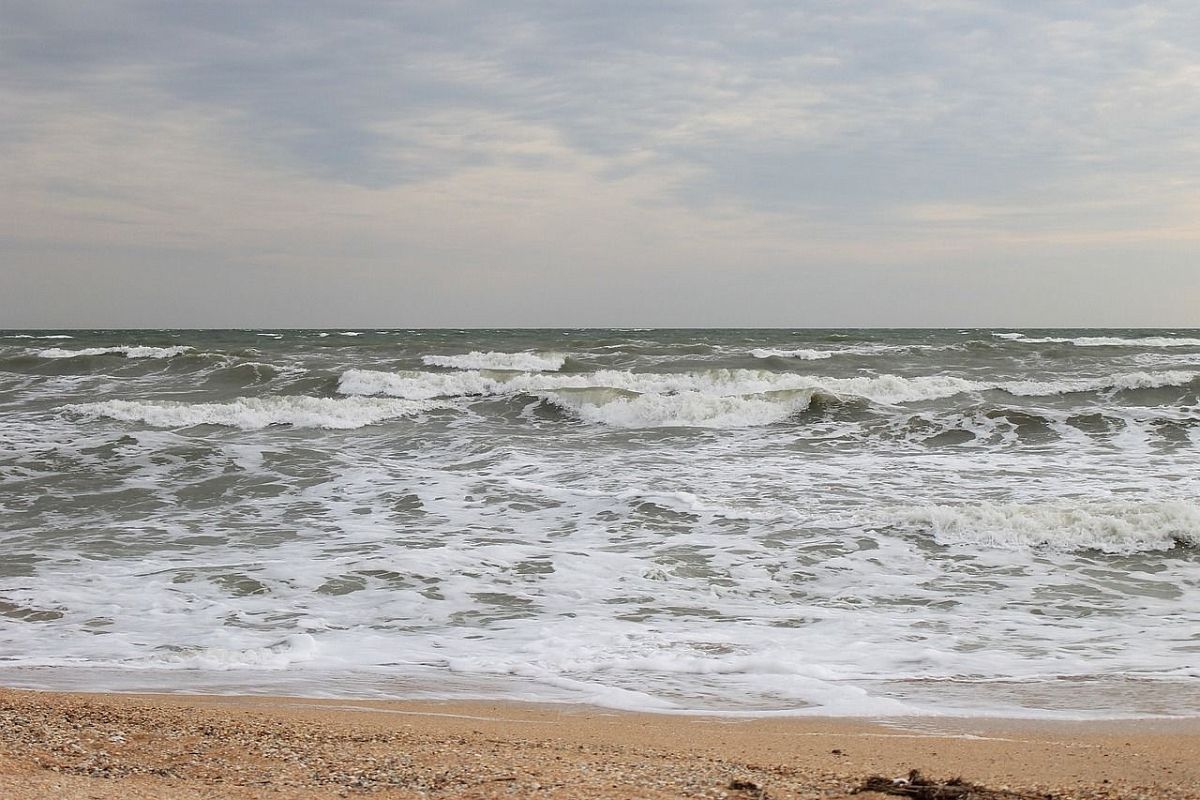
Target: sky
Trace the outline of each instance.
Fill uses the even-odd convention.
[[[892,2],[414,2],[7,0],[0,7],[0,327],[1003,326],[1200,327],[1200,10],[1194,2],[899,0]]]

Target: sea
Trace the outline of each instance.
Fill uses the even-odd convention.
[[[1061,718],[1065,719],[1200,716],[1200,330],[657,330],[288,330],[0,331],[0,685],[59,689],[541,701],[683,714]]]

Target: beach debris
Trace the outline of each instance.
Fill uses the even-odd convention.
[[[927,778],[918,769],[912,769],[906,778],[893,779],[877,775],[868,777],[852,793],[871,792],[915,798],[919,800],[1053,800],[1054,796],[1050,794],[1032,794],[1003,789],[994,789],[967,782],[960,777],[942,781]]]
[[[769,800],[769,796],[764,788],[752,781],[744,779],[732,779],[726,787],[729,790],[743,792],[755,800]]]

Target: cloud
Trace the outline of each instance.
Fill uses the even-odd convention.
[[[491,324],[524,324],[530,297],[592,302],[595,322],[628,322],[620,291],[659,292],[679,322],[721,318],[719,299],[678,286],[688,283],[737,296],[753,323],[755,308],[782,320],[784,302],[758,296],[754,284],[775,282],[818,308],[821,280],[859,325],[852,294],[872,281],[909,282],[914,297],[943,279],[951,263],[979,288],[997,252],[1067,272],[1108,245],[1167,249],[1158,263],[1185,263],[1200,236],[1196,215],[1200,62],[1191,44],[1200,34],[1200,15],[1183,3],[1058,5],[989,2],[815,3],[616,3],[577,7],[555,3],[283,3],[9,3],[0,14],[0,167],[6,175],[0,253],[70,272],[64,250],[96,248],[93,268],[120,274],[124,263],[175,252],[181,262],[225,264],[228,282],[241,267],[334,291],[323,270],[348,270],[380,296],[420,283],[430,323],[461,324],[462,309],[509,304]],[[1187,282],[1170,268],[1161,273],[1167,287]],[[42,310],[54,307],[53,290],[42,287]],[[337,306],[344,315],[363,305],[347,298]],[[370,321],[387,323],[382,299]]]

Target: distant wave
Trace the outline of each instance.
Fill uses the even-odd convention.
[[[774,391],[817,390],[842,398],[860,398],[878,403],[893,404],[939,399],[970,392],[998,390],[1021,396],[1045,396],[1076,392],[1184,386],[1197,378],[1200,373],[1189,371],[1137,372],[1098,377],[1047,381],[980,381],[941,375],[909,377],[884,375],[843,378],[752,370],[721,369],[681,373],[636,373],[617,369],[575,374],[519,374],[503,378],[469,370],[451,374],[416,371],[388,372],[356,369],[342,372],[337,389],[342,395],[383,395],[412,399],[529,394],[562,390],[608,389],[639,394],[675,395],[689,392],[718,397],[757,395]]]
[[[1048,343],[1068,344],[1084,347],[1102,347],[1106,346],[1163,348],[1164,347],[1200,347],[1200,338],[1172,337],[1138,337],[1132,338],[1088,336],[1071,338],[1055,337],[1045,337],[1031,338],[1019,333],[992,333],[997,337],[1011,340],[1016,342],[1033,344]]]
[[[427,355],[422,357],[423,363],[428,366],[468,370],[522,371],[528,372],[549,371],[559,371],[565,363],[566,355],[559,353],[537,353],[525,352],[513,353],[473,351],[462,355]]]
[[[716,397],[755,395],[776,391],[819,390],[835,396],[857,397],[888,404],[940,398],[991,387],[987,384],[950,376],[925,376],[910,378],[888,375],[870,377],[836,378],[754,370],[718,369],[684,373],[638,373],[616,370],[606,370],[577,374],[520,374],[505,378],[491,377],[474,370],[451,374],[407,371],[393,373],[368,370],[347,370],[340,378],[338,392],[348,395],[384,395],[414,399],[497,395],[532,394],[572,389],[608,389],[641,394],[675,395],[689,392]]]
[[[799,390],[739,396],[718,396],[692,392],[671,395],[630,393],[609,389],[584,389],[540,393],[540,397],[588,422],[623,428],[692,427],[727,429],[776,424],[809,407],[814,390]]]
[[[117,346],[113,347],[86,348],[75,350],[71,350],[59,348],[51,348],[37,351],[36,355],[43,358],[68,358],[104,355],[122,355],[128,358],[148,358],[159,359],[168,358],[191,352],[194,348],[187,346],[155,347],[149,346]]]
[[[751,356],[761,359],[774,357],[781,358],[793,358],[803,360],[818,360],[827,359],[835,355],[835,351],[828,351],[809,349],[795,349],[791,350],[756,348],[750,351]]]
[[[271,396],[258,398],[242,398],[226,403],[189,403],[173,401],[138,401],[116,400],[65,406],[64,410],[89,417],[106,417],[128,422],[142,422],[154,427],[173,428],[206,424],[257,430],[273,425],[290,425],[298,427],[333,429],[353,429],[392,419],[415,415],[441,406],[436,403],[391,399],[353,398],[323,398],[300,396]]]
[[[1144,372],[1124,373],[1097,378],[1063,379],[1052,381],[1015,381],[997,384],[996,388],[1017,396],[1045,396],[1083,392],[1094,392],[1160,388],[1185,385],[1200,377],[1200,373],[1192,371],[1166,371],[1151,373]]]
[[[949,545],[967,544],[1010,549],[1039,548],[1069,551],[1096,550],[1114,554],[1169,550],[1176,546],[1200,546],[1200,507],[1184,502],[1064,502],[1038,504],[1005,504],[983,503],[962,506],[936,505],[897,510],[891,513],[888,522],[896,527],[930,530],[938,544]]]
[[[903,378],[896,376],[829,378],[751,370],[719,370],[685,373],[637,373],[614,370],[572,375],[524,373],[502,378],[470,370],[452,374],[408,371],[394,373],[366,370],[348,370],[340,376],[338,393],[352,396],[393,396],[412,400],[528,395],[542,399],[585,421],[619,427],[649,427],[682,426],[718,428],[750,427],[776,423],[808,407],[817,392],[835,399],[862,399],[889,404],[946,397],[980,388],[980,384],[958,378],[942,376]]]
[[[757,348],[750,350],[750,355],[758,359],[775,358],[786,358],[802,360],[822,360],[837,356],[868,355],[878,355],[884,353],[904,351],[957,349],[960,345],[945,345],[941,346],[914,344],[905,345],[869,344],[859,346],[843,347],[835,349],[813,349],[807,348],[789,349]]]

